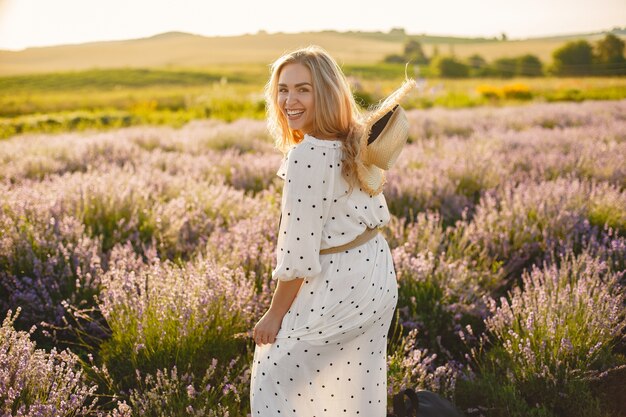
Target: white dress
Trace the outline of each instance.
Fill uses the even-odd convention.
[[[285,180],[281,205],[281,219],[277,244],[277,265],[272,274],[272,279],[289,280],[300,277],[305,278],[290,308],[284,317],[274,343],[255,346],[251,377],[250,397],[252,417],[292,416],[297,417],[336,417],[341,416],[386,417],[387,399],[387,335],[397,302],[397,280],[389,246],[381,233],[360,246],[338,253],[319,255],[319,249],[337,246],[351,241],[367,227],[387,225],[390,216],[384,195],[370,196],[357,186],[348,194],[348,184],[341,174],[342,145],[340,140],[322,140],[306,134],[304,140],[291,148],[276,174]]]

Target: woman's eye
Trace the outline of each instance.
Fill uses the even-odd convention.
[[[305,87],[306,88],[299,88],[298,91],[300,93],[307,93],[311,91],[309,89]],[[278,92],[281,93],[288,93],[288,89],[286,88],[279,88]]]

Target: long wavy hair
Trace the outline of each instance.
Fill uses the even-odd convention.
[[[271,66],[271,76],[265,87],[265,93],[268,129],[275,141],[275,147],[285,155],[289,147],[302,141],[304,137],[304,132],[290,128],[278,102],[278,81],[282,70],[287,64],[300,63],[310,70],[313,86],[315,115],[311,135],[315,137],[336,138],[342,141],[343,156],[342,165],[342,172],[349,185],[350,194],[358,182],[356,171],[356,163],[360,150],[359,138],[362,130],[362,113],[360,108],[356,103],[349,84],[337,62],[322,48],[318,46],[313,45],[298,49],[281,56]]]

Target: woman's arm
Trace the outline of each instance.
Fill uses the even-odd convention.
[[[252,332],[253,337],[257,345],[261,345],[267,343],[274,343],[276,336],[279,331],[284,316],[291,306],[299,290],[304,278],[296,278],[291,280],[278,280],[278,284],[272,299],[271,305],[268,310],[255,326]]]
[[[291,280],[279,280],[273,296],[269,311],[282,317],[283,317],[290,308],[303,282],[304,278],[296,278]]]

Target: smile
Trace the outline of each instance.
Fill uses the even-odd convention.
[[[300,116],[303,112],[304,114],[304,110],[286,110],[287,115],[291,117],[293,116],[294,117]]]

